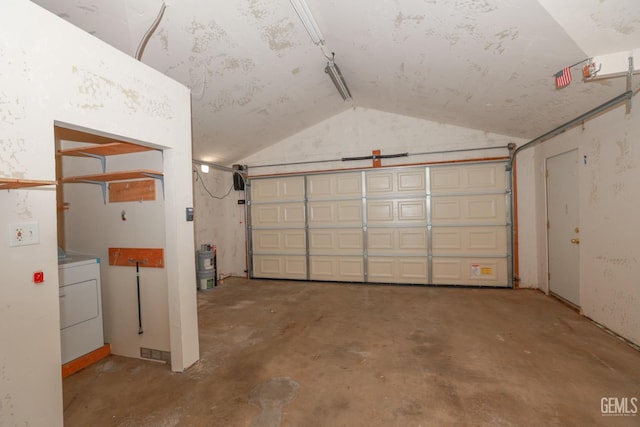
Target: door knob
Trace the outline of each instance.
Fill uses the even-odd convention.
[[[573,238],[572,240],[571,238],[571,243],[574,244],[578,244],[580,243],[580,239],[578,238]]]

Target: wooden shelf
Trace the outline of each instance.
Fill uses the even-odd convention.
[[[18,189],[23,188],[43,186],[52,185],[56,185],[56,181],[31,180],[18,179],[6,178],[0,178],[0,190]]]
[[[59,155],[69,156],[92,157],[99,157],[134,153],[139,152],[152,151],[155,149],[138,145],[121,142],[115,142],[113,143],[109,143],[98,145],[85,146],[59,150]]]
[[[59,179],[58,183],[87,183],[101,185],[104,202],[107,203],[107,182],[134,180],[149,178],[156,179],[161,182],[164,195],[164,178],[162,172],[150,170],[136,170],[113,172],[106,172],[106,159],[110,156],[152,151],[163,152],[157,149],[123,141],[113,138],[92,134],[77,130],[55,126],[55,134],[58,141],[82,142],[84,145],[71,148],[62,148],[57,151],[57,156],[70,156],[94,158],[100,160],[102,168],[102,173],[78,176],[63,177]],[[145,200],[146,196],[142,195],[140,201]],[[153,197],[155,201],[155,186]]]
[[[87,183],[100,185],[103,195],[103,200],[106,205],[107,202],[107,182],[122,181],[149,178],[157,179],[161,182],[163,189],[163,196],[164,194],[164,178],[161,172],[150,170],[134,170],[128,171],[112,172],[79,176],[65,177],[60,179],[59,183]]]
[[[112,172],[104,173],[69,177],[65,177],[60,180],[61,183],[94,183],[127,180],[145,178],[151,178],[160,179],[164,176],[161,172],[150,170],[133,170],[131,171]]]
[[[115,138],[108,137],[73,129],[56,126],[54,127],[56,139],[77,142],[97,144],[105,144],[123,142]]]

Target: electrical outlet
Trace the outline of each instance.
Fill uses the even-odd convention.
[[[39,227],[37,222],[29,222],[27,223],[17,223],[9,225],[9,246],[12,247],[30,245],[39,244]]]

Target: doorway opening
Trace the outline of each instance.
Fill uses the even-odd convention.
[[[57,228],[59,252],[60,302],[62,362],[68,365],[75,362],[79,369],[95,361],[97,352],[103,355],[111,353],[129,357],[144,358],[148,355],[159,355],[148,358],[170,363],[169,311],[167,277],[162,256],[160,265],[146,254],[141,256],[127,254],[114,262],[113,249],[154,249],[163,251],[165,246],[165,220],[163,167],[164,157],[161,148],[79,127],[55,124],[57,196]]]

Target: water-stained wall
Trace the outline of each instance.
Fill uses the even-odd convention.
[[[54,121],[63,122],[164,147],[165,197],[164,201],[165,269],[169,318],[168,324],[174,370],[182,370],[198,359],[197,319],[193,264],[193,224],[185,221],[185,207],[192,205],[190,107],[189,90],[26,0],[4,0],[0,6],[0,177],[55,181]],[[50,186],[37,189],[0,190],[0,229],[4,230],[0,249],[0,425],[62,426],[63,422],[59,321],[56,208],[56,189]],[[12,223],[34,221],[39,223],[40,243],[31,246],[9,247],[6,232]],[[36,271],[44,272],[44,284],[34,284],[32,278]],[[101,198],[84,202],[101,204]]]
[[[232,172],[211,168],[208,173],[201,172],[199,166],[194,166],[194,173],[195,235],[196,250],[203,244],[212,244],[216,246],[217,252],[217,270],[219,277],[223,278],[229,276],[244,277],[246,268],[245,223],[245,204],[238,204],[238,200],[245,200],[245,191],[234,191]]]
[[[357,161],[339,161],[344,157],[369,156],[373,150],[380,149],[383,155],[388,154],[411,153],[410,157],[383,160],[383,165],[405,164],[409,163],[503,156],[507,156],[507,150],[484,150],[462,153],[450,153],[427,155],[413,155],[419,153],[474,148],[504,147],[511,142],[519,143],[523,140],[493,133],[451,125],[366,108],[353,108],[319,123],[272,146],[244,159],[239,163],[248,164],[250,175],[300,171],[362,167],[371,167],[371,160]],[[251,168],[251,166],[321,160],[338,159],[333,162],[264,168]]]
[[[637,224],[640,213],[640,150],[637,136],[640,132],[640,112],[635,104],[630,114],[625,114],[625,106],[620,106],[590,121],[548,141],[536,149],[536,160],[535,173],[537,201],[535,209],[537,219],[546,219],[545,199],[544,170],[545,160],[558,154],[577,148],[579,161],[578,170],[579,185],[580,247],[580,306],[585,315],[635,343],[640,343],[640,229]],[[548,291],[548,282],[546,278],[546,221],[537,221],[535,235],[537,242],[532,241],[533,236],[529,234],[521,240],[522,245],[533,244],[538,246],[538,261],[522,259],[523,264],[529,263],[528,269],[539,271],[538,282],[541,289]],[[543,268],[537,268],[532,262],[541,263]]]

